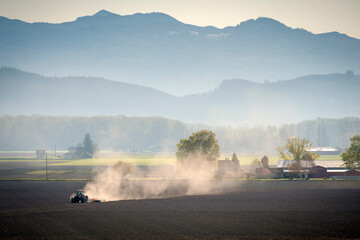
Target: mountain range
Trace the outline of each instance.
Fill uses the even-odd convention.
[[[223,81],[218,87],[206,93],[189,95],[178,97],[152,88],[100,78],[88,77],[47,77],[11,68],[0,68],[0,116],[9,115],[34,114],[72,116],[124,115],[129,116],[156,116],[174,119],[192,123],[204,123],[216,125],[265,124],[295,123],[304,120],[322,118],[360,117],[360,76],[350,71],[343,74],[311,75],[285,81],[258,83],[245,80],[237,79]]]
[[[118,85],[133,89],[137,87],[125,83],[147,86],[178,96],[211,91],[221,85],[212,95],[218,94],[230,84],[249,86],[258,89],[268,85],[254,84],[244,81],[230,80],[220,84],[224,79],[245,79],[255,82],[274,82],[286,79],[291,79],[312,74],[327,74],[351,70],[358,74],[360,70],[360,40],[335,32],[320,34],[314,34],[303,29],[293,29],[275,20],[268,18],[251,19],[237,25],[220,29],[211,26],[201,27],[183,23],[164,13],[137,14],[122,16],[103,10],[91,16],[80,17],[74,21],[59,24],[41,23],[27,23],[19,20],[0,17],[0,66],[11,67],[58,77],[75,76],[97,76],[98,78],[77,79],[80,81],[91,81],[98,85],[101,78],[119,81]],[[176,98],[156,91],[156,96],[177,100],[190,98]],[[159,102],[159,106],[154,106],[160,115],[163,103]],[[105,81],[110,90],[115,83]],[[70,78],[61,79],[71,86]],[[55,77],[50,82],[57,85]],[[148,93],[150,89],[140,88]],[[129,113],[136,112],[129,107]]]

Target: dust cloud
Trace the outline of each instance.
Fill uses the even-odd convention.
[[[157,198],[166,198],[190,195],[217,194],[229,190],[230,185],[230,181],[219,180],[217,177],[217,167],[216,163],[211,163],[198,156],[189,160],[187,164],[176,164],[172,170],[166,169],[157,169],[145,171],[135,171],[131,172],[129,165],[125,163],[120,162],[101,171],[97,174],[94,181],[86,183],[85,190],[90,199],[93,198],[110,201],[140,199]],[[166,177],[155,177],[157,176],[168,176]]]

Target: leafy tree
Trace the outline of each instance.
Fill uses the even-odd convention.
[[[189,159],[194,158],[195,160],[204,159],[210,162],[214,162],[219,158],[220,154],[220,147],[217,140],[216,141],[215,134],[211,131],[205,130],[201,130],[194,133],[186,139],[181,139],[177,145],[177,151],[176,155],[178,162],[182,163],[186,163]]]
[[[269,161],[269,160],[267,156],[265,156],[267,155],[263,156],[261,160],[261,164],[263,168],[269,169],[269,163],[268,165]]]
[[[76,148],[75,153],[76,157],[83,158],[92,158],[97,151],[97,146],[93,141],[89,133],[86,133],[84,138],[83,143],[79,143],[77,147]]]
[[[93,142],[89,133],[86,133],[83,141],[83,145],[86,153],[87,153],[92,156],[94,155],[97,150],[97,145]]]
[[[255,172],[256,168],[261,167],[261,163],[258,159],[255,159],[251,162],[250,167],[251,165],[251,170],[254,174]]]
[[[232,156],[232,159],[231,160],[238,165],[240,165],[240,163],[235,152],[234,152]]]
[[[258,159],[254,159],[251,163],[251,166],[255,167],[253,168],[257,167],[261,167],[262,166],[259,160]]]
[[[351,144],[352,145],[348,148],[347,148],[345,152],[341,154],[342,159],[346,168],[353,169],[360,169],[360,135],[355,135],[354,137],[350,138]]]
[[[299,171],[299,175],[301,179],[302,174],[301,172],[302,166],[301,161],[307,162],[308,161],[312,162],[317,159],[320,155],[318,154],[308,152],[308,148],[309,150],[312,146],[312,143],[308,140],[304,138],[301,139],[297,137],[290,137],[292,138],[288,138],[284,147],[278,147],[277,149],[280,154],[280,158],[284,159],[285,160],[290,160],[294,161],[290,169],[297,167]]]

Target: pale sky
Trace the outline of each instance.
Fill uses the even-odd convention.
[[[200,26],[206,26],[210,25],[222,28],[226,26],[233,26],[241,22],[252,18],[263,17],[269,17],[277,20],[293,28],[303,28],[314,33],[321,33],[335,31],[346,34],[353,37],[360,38],[360,0],[100,0],[0,0],[0,16],[4,16],[12,19],[19,19],[28,22],[45,22],[56,23],[75,20],[78,16],[92,15],[102,9],[121,15],[127,15],[136,13],[161,12],[168,14],[182,22]]]

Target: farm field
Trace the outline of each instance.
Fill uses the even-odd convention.
[[[217,194],[205,195],[182,196],[171,198],[118,201],[99,203],[75,204],[69,204],[69,196],[73,190],[84,188],[86,181],[0,181],[0,194],[3,198],[0,202],[0,238],[5,239],[163,239],[349,239],[360,238],[358,227],[360,223],[360,185],[358,181],[229,181],[212,182],[219,190]]]

